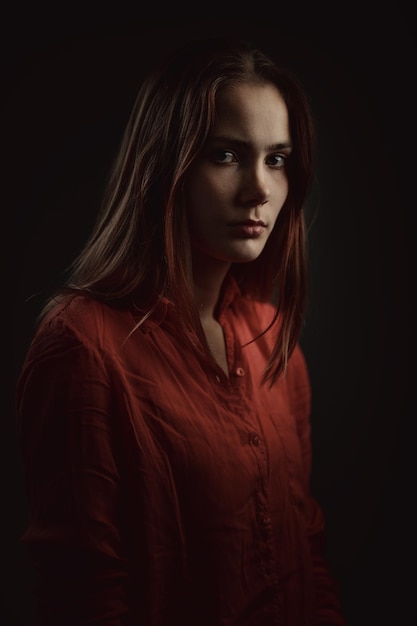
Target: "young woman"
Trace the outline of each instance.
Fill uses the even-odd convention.
[[[313,176],[314,134],[308,100],[297,79],[247,43],[209,38],[189,43],[171,55],[142,84],[105,192],[102,208],[90,238],[69,271],[67,284],[46,303],[17,384],[17,408],[30,514],[24,540],[37,573],[37,624],[44,626],[179,626],[344,626],[336,585],[325,559],[323,514],[309,492],[311,462],[309,377],[298,341],[306,304],[306,237],[303,211]]]

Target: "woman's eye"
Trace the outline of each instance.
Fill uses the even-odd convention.
[[[230,163],[238,161],[234,153],[228,150],[218,150],[214,155],[215,160],[220,163]]]
[[[267,161],[268,165],[270,165],[278,169],[285,167],[287,156],[282,154],[275,154],[268,157]]]

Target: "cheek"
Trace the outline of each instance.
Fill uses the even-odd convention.
[[[275,186],[271,195],[271,201],[270,205],[272,214],[271,217],[277,219],[287,199],[288,195],[289,186],[287,180],[281,180],[280,183]]]
[[[222,167],[204,162],[202,163],[196,163],[189,172],[184,184],[184,188],[187,192],[188,198],[201,198],[202,195],[215,197],[230,193],[233,186],[233,177],[232,170],[226,167]]]
[[[284,171],[279,172],[279,176],[274,179],[274,187],[273,187],[275,194],[276,198],[280,198],[279,199],[282,205],[283,204],[288,194],[289,188],[289,183],[287,171],[283,170]]]
[[[213,170],[201,172],[190,180],[189,189],[189,197],[195,201],[199,201],[202,199],[217,199],[227,195],[230,191],[231,184],[229,178],[219,169],[212,171]]]
[[[219,176],[219,172],[210,172],[194,170],[187,179],[184,185],[183,195],[186,205],[186,210],[190,221],[194,221],[201,222],[204,215],[209,215],[213,216],[218,213],[224,201],[231,192],[230,187],[224,177]]]

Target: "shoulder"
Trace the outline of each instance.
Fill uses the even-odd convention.
[[[114,307],[91,297],[83,295],[75,295],[68,298],[63,302],[57,302],[49,311],[39,324],[32,345],[46,344],[60,346],[74,344],[82,344],[101,351],[115,343],[121,343],[134,325],[134,319],[129,310]]]

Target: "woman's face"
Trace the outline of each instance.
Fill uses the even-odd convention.
[[[186,179],[184,188],[194,259],[206,264],[223,262],[227,264],[252,261],[260,255],[270,235],[288,192],[286,161],[291,152],[291,141],[287,108],[277,88],[271,84],[246,83],[227,88],[218,97],[214,128],[199,156],[191,167]]]

